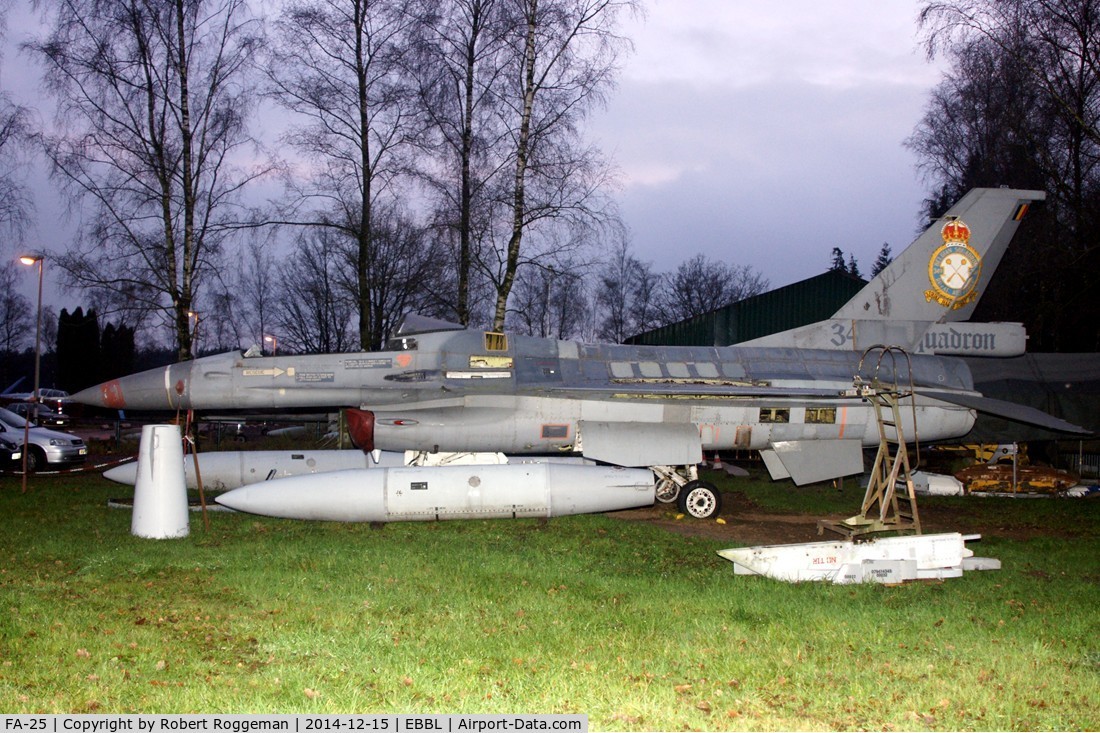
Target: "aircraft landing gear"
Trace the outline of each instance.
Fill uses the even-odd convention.
[[[696,466],[673,467],[669,466],[650,466],[657,476],[656,497],[658,502],[669,504],[675,502],[679,511],[695,519],[711,519],[717,517],[721,509],[721,495],[717,488],[709,482],[699,480]]]
[[[649,466],[657,478],[655,495],[658,502],[670,504],[676,502],[683,486],[698,478],[697,466],[683,466],[679,467],[667,466]]]

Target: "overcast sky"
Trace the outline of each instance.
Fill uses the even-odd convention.
[[[594,122],[596,138],[622,169],[621,211],[630,228],[635,255],[664,272],[697,253],[755,267],[776,287],[819,274],[828,268],[833,246],[855,254],[864,272],[868,270],[885,241],[896,255],[913,240],[924,188],[903,141],[911,135],[940,73],[917,46],[917,0],[784,0],[766,3],[747,0],[649,0],[647,17],[624,28],[635,44],[635,53],[625,62],[617,92]]]
[[[619,84],[606,109],[592,118],[591,134],[622,172],[619,200],[636,256],[665,272],[697,253],[736,264],[752,264],[775,288],[826,271],[834,245],[855,256],[866,273],[884,241],[898,254],[914,237],[919,206],[926,193],[903,142],[913,131],[939,73],[917,46],[917,0],[778,0],[645,0],[647,17],[627,23],[621,30],[634,41],[634,53],[624,60]],[[0,85],[31,107],[40,102],[25,57],[13,49],[30,32],[28,3],[20,2],[11,10]],[[27,234],[25,245],[48,247],[72,237],[41,175],[35,189],[38,223]],[[60,296],[48,283],[46,301],[59,308],[80,305],[79,296]]]

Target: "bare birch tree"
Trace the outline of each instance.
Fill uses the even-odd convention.
[[[46,90],[59,103],[55,131],[41,135],[42,147],[68,192],[90,210],[78,244],[52,256],[71,284],[87,290],[113,293],[117,307],[160,313],[171,326],[181,360],[192,357],[191,317],[207,272],[220,264],[218,258],[242,215],[238,208],[241,192],[266,169],[255,165],[245,122],[252,108],[252,84],[247,77],[248,63],[258,43],[257,26],[243,0],[45,0],[51,16],[48,36],[25,45],[43,63]]]
[[[269,93],[276,102],[299,115],[304,122],[293,127],[286,138],[312,166],[296,191],[299,201],[315,209],[303,221],[341,232],[356,241],[353,284],[357,305],[359,338],[362,348],[377,347],[385,336],[386,314],[375,309],[374,290],[383,284],[372,279],[371,261],[375,257],[374,210],[379,201],[396,199],[403,193],[399,186],[410,170],[409,152],[419,133],[420,123],[415,113],[413,89],[403,67],[416,17],[413,0],[290,0],[276,23],[276,39],[268,65]]]
[[[0,90],[0,225],[16,238],[22,235],[33,207],[25,185],[24,176],[26,157],[31,130],[28,110],[12,102],[8,94]],[[0,39],[5,35],[7,15],[10,6],[7,0],[0,1]]]
[[[512,175],[502,188],[502,200],[509,213],[494,279],[497,292],[492,321],[493,329],[504,329],[510,293],[524,255],[524,239],[536,225],[563,224],[576,230],[600,221],[611,209],[603,196],[609,183],[608,170],[596,149],[581,144],[578,126],[588,112],[603,101],[613,82],[616,60],[628,41],[615,33],[620,14],[637,10],[634,0],[503,0],[509,32],[504,81],[498,107],[509,136]]]
[[[424,166],[427,180],[440,199],[435,213],[436,229],[454,243],[456,276],[453,309],[455,319],[465,325],[471,321],[472,299],[476,299],[475,262],[480,256],[491,226],[491,184],[503,168],[507,157],[501,154],[504,130],[496,113],[497,93],[503,71],[506,31],[499,0],[451,0],[447,2],[427,1],[417,31],[415,50],[410,66],[416,75],[420,106],[429,124],[429,163]]]
[[[24,232],[33,205],[27,193],[22,173],[25,168],[25,151],[31,135],[27,109],[12,102],[6,93],[0,93],[0,225],[17,238]]]

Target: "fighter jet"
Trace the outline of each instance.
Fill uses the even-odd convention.
[[[893,384],[910,400],[900,414],[902,435],[928,442],[962,436],[973,426],[976,409],[1069,432],[1076,427],[1034,409],[989,399],[976,392],[966,363],[927,348],[926,334],[949,323],[970,336],[967,342],[996,348],[997,329],[952,322],[969,315],[1030,203],[1044,199],[1044,192],[976,188],[937,221],[830,320],[748,344],[724,347],[633,346],[584,343],[478,330],[418,316],[407,316],[382,352],[246,358],[238,352],[215,355],[112,380],[74,395],[74,401],[115,409],[268,410],[298,408],[345,408],[352,438],[362,450],[574,455],[619,467],[649,467],[657,475],[657,498],[675,497],[682,510],[697,517],[712,517],[720,508],[720,493],[696,476],[705,451],[760,450],[774,478],[792,478],[797,485],[863,472],[863,447],[879,444],[879,413],[854,384]]]

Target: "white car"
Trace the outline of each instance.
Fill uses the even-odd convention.
[[[32,425],[29,431],[29,446],[23,446],[26,421],[20,416],[8,409],[0,408],[0,434],[24,448],[27,452],[26,456],[28,473],[39,470],[48,465],[68,465],[85,462],[87,456],[87,447],[82,439],[71,434]]]

